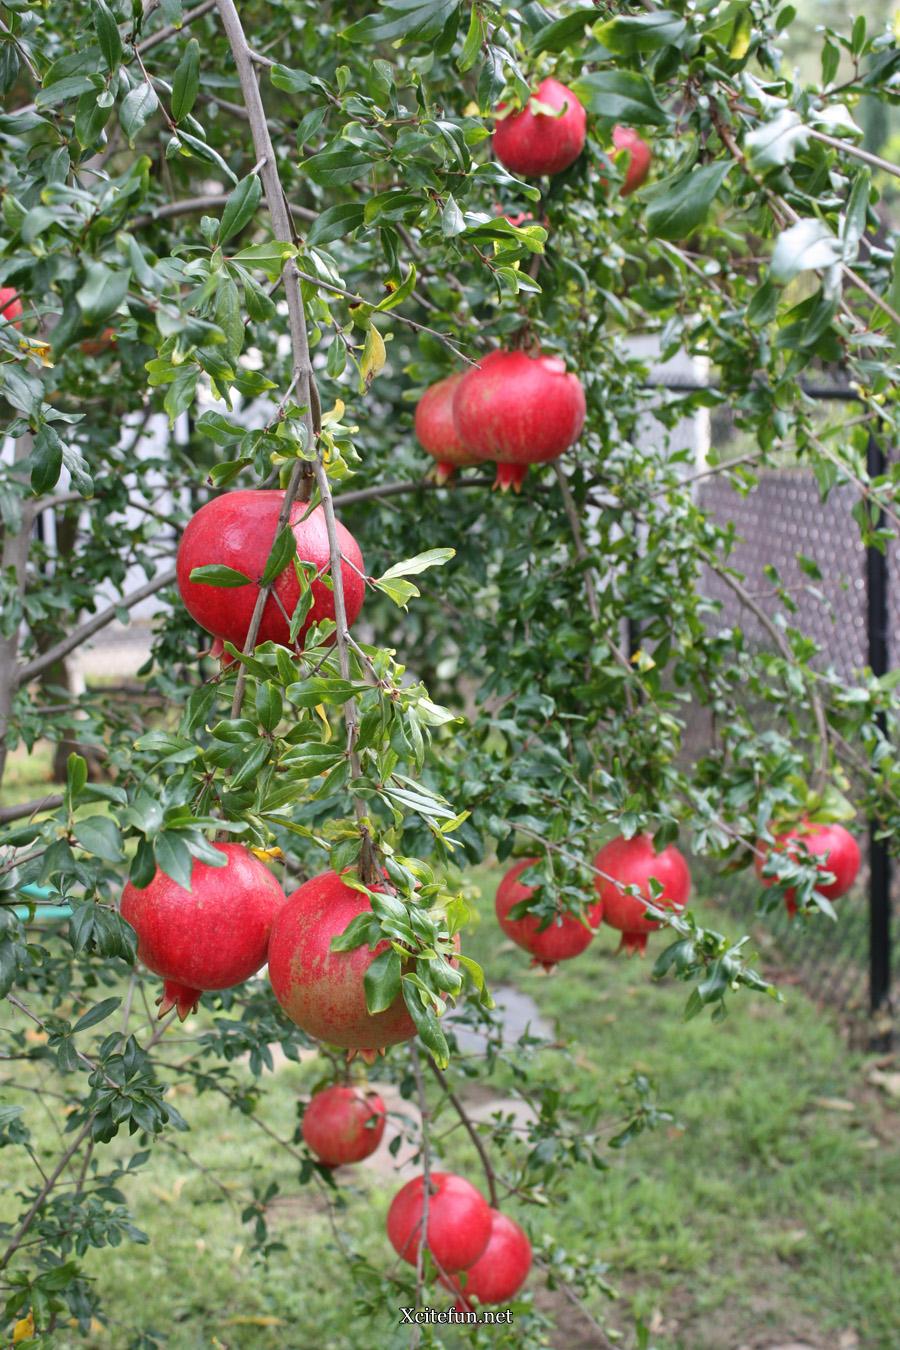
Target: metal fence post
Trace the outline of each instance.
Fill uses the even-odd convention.
[[[869,988],[871,1020],[870,1048],[878,1050],[890,1050],[892,1039],[891,975],[891,862],[886,843],[876,838],[877,822],[871,819],[869,826]],[[868,661],[874,675],[883,676],[889,669],[889,622],[888,591],[889,577],[888,554],[870,546],[866,552],[866,581]],[[871,479],[886,472],[886,456],[877,438],[871,435],[867,447],[867,473]],[[879,714],[878,724],[882,734],[887,735],[887,720],[885,714]],[[877,524],[880,529],[884,522],[883,513],[879,513]]]

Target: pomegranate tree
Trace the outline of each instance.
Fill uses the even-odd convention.
[[[267,967],[275,996],[288,1017],[312,1037],[370,1059],[386,1047],[411,1039],[417,1030],[400,993],[385,1010],[373,1014],[368,1011],[364,981],[371,963],[391,946],[385,939],[370,950],[364,945],[348,951],[331,951],[332,940],[343,934],[353,919],[372,910],[367,894],[352,888],[335,872],[326,872],[301,885],[289,898],[272,930]]]
[[[839,823],[814,823],[805,819],[792,828],[776,833],[774,845],[760,844],[754,862],[756,872],[763,885],[767,888],[777,884],[777,875],[764,875],[772,855],[780,854],[801,861],[805,853],[815,855],[821,880],[816,882],[815,891],[829,900],[839,899],[850,890],[858,874],[861,860],[859,846],[851,833]],[[795,887],[785,889],[785,901],[788,912],[793,916],[798,910]],[[833,880],[825,880],[830,874]]]
[[[628,953],[645,953],[648,934],[660,927],[660,921],[645,916],[648,902],[658,909],[683,910],[690,895],[690,873],[684,857],[672,844],[656,853],[651,835],[641,834],[629,839],[619,836],[607,843],[595,857],[594,865],[602,875],[595,876],[595,885],[603,905],[603,920],[622,934],[620,949]],[[651,898],[650,879],[654,879],[664,888],[661,895]],[[624,893],[623,886],[637,887],[640,898]]]
[[[441,1274],[451,1274],[472,1267],[483,1253],[491,1237],[493,1212],[480,1192],[467,1180],[453,1173],[431,1172],[425,1244]],[[388,1212],[386,1224],[388,1237],[393,1247],[404,1260],[415,1266],[422,1237],[424,1210],[424,1177],[419,1176],[409,1182],[394,1196]]]
[[[244,845],[220,843],[213,847],[226,858],[224,866],[215,866],[193,859],[189,891],[158,869],[150,883],[141,889],[128,881],[122,895],[121,914],[138,934],[138,958],[165,981],[158,1008],[160,1017],[174,1006],[182,1020],[195,1008],[203,991],[222,990],[244,982],[264,965],[272,922],[285,903],[284,891],[266,867]]]
[[[496,1209],[491,1209],[491,1233],[486,1247],[476,1262],[460,1274],[442,1278],[442,1283],[459,1295],[456,1305],[458,1310],[466,1310],[474,1305],[505,1304],[514,1298],[527,1279],[532,1263],[532,1250],[530,1242],[523,1229],[513,1220]]]
[[[277,489],[228,492],[207,502],[193,515],[183,534],[177,556],[177,580],[182,599],[191,616],[210,633],[242,649],[247,636],[261,578],[271,551],[284,494]],[[333,590],[320,578],[330,571],[329,544],[324,514],[320,506],[308,514],[308,504],[294,502],[289,517],[296,544],[297,558],[317,569],[311,584],[311,605],[297,634],[300,644],[310,627],[335,616]],[[290,645],[290,622],[303,591],[294,566],[290,563],[279,575],[264,610],[257,641]],[[337,521],[337,531],[343,562],[341,567],[348,624],[353,623],[362,608],[365,588],[363,556],[353,536]],[[251,579],[250,583],[225,586],[191,579],[193,569],[206,566],[226,567]]]
[[[424,450],[437,461],[437,482],[444,482],[452,477],[457,467],[465,467],[478,463],[479,459],[466,449],[460,438],[454,422],[453,403],[455,392],[463,376],[463,372],[457,372],[433,384],[421,398],[415,412],[415,433]]]
[[[533,95],[533,101],[542,106],[534,107],[531,100],[522,110],[503,115],[507,105],[502,103],[497,108],[498,115],[493,136],[493,152],[497,160],[512,173],[526,177],[558,174],[570,166],[582,152],[586,136],[586,111],[571,89],[551,77],[542,81]]]
[[[532,955],[532,963],[550,971],[557,962],[573,958],[585,950],[592,941],[602,916],[602,902],[596,903],[589,911],[587,925],[571,912],[560,912],[547,924],[536,914],[527,913],[515,918],[510,917],[510,909],[535,895],[535,887],[523,883],[518,879],[523,872],[541,860],[535,857],[529,857],[519,861],[505,874],[497,889],[495,901],[496,916],[502,929],[514,942]]]
[[[383,1138],[386,1120],[386,1110],[383,1100],[376,1092],[352,1085],[333,1085],[316,1093],[304,1112],[302,1123],[303,1138],[310,1149],[324,1165],[332,1167],[359,1162],[374,1153]]]
[[[586,406],[583,388],[577,376],[566,372],[565,363],[559,357],[516,351],[493,351],[463,375],[456,389],[453,406],[454,422],[461,441],[476,459],[497,461],[496,486],[519,488],[529,465],[558,459],[578,438],[585,422]]]

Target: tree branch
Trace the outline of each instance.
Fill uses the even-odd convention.
[[[278,171],[276,157],[249,47],[234,0],[216,0],[234,58],[250,123],[252,139],[275,237],[281,242],[294,243],[295,234]],[[288,309],[292,354],[292,383],[306,395],[304,420],[309,446],[315,446],[320,426],[320,405],[311,363],[305,315],[296,266],[292,258],[286,261],[282,271]],[[279,516],[275,537],[288,523],[295,499],[308,500],[311,493],[311,480],[307,463],[299,459],[293,468]],[[244,646],[245,654],[253,651],[273,581],[270,585],[260,587]],[[242,705],[247,669],[242,665],[238,675],[232,707],[232,717],[237,717]],[[335,581],[335,595],[337,599],[340,570]]]
[[[480,1158],[488,1188],[491,1206],[495,1209],[499,1208],[495,1173],[487,1152],[472,1121],[459,1098],[450,1087],[447,1077],[430,1056],[426,1062],[456,1111],[460,1121],[466,1130]]]
[[[16,685],[21,686],[76,648],[115,619],[120,608],[128,609],[176,581],[176,572],[174,568],[158,575],[136,591],[118,600],[83,624],[37,657],[19,669],[16,679]]]

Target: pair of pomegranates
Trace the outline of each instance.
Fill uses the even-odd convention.
[[[586,115],[584,107],[571,89],[552,77],[541,82],[533,96],[536,103],[553,111],[549,112],[527,106],[520,111],[503,115],[506,105],[500,104],[493,139],[493,151],[497,160],[512,173],[525,177],[537,177],[562,173],[582,154],[586,137]],[[620,196],[628,196],[644,183],[649,172],[651,160],[650,147],[634,130],[616,124],[611,135],[616,153],[627,153],[629,157]]]
[[[561,358],[519,350],[492,352],[465,373],[454,373],[427,389],[415,412],[415,432],[424,449],[436,460],[438,481],[446,481],[458,468],[493,460],[497,465],[495,487],[519,490],[529,465],[555,460],[579,438],[587,411],[584,392],[578,376],[568,373]]]
[[[644,953],[648,933],[660,927],[659,921],[644,916],[648,904],[680,911],[686,906],[690,891],[690,874],[684,858],[673,845],[656,853],[650,835],[639,835],[632,838],[616,837],[601,849],[594,860],[597,901],[589,907],[584,921],[571,912],[561,912],[542,928],[542,918],[530,913],[510,919],[510,909],[532,897],[535,888],[518,881],[522,872],[540,860],[532,856],[516,863],[503,878],[496,893],[495,912],[503,932],[534,957],[532,963],[549,970],[558,962],[576,957],[590,945],[602,921],[621,932],[620,951]],[[664,888],[661,895],[652,900],[649,883],[652,877]],[[624,886],[637,887],[641,898],[625,894]]]
[[[312,1037],[371,1059],[385,1047],[414,1038],[417,1031],[401,993],[384,1011],[368,1012],[364,981],[369,965],[391,945],[384,939],[371,950],[365,945],[349,951],[331,951],[332,939],[342,934],[356,917],[372,910],[369,895],[346,884],[338,874],[328,871],[303,884],[288,898],[267,868],[242,844],[215,844],[226,861],[221,868],[194,860],[189,891],[159,870],[144,889],[127,883],[122,898],[121,913],[137,932],[139,959],[164,980],[160,1016],[174,1006],[182,1020],[195,1008],[203,991],[221,990],[242,983],[268,962],[269,977],[277,1000],[289,1018]]]
[[[532,963],[550,969],[559,961],[574,958],[589,946],[601,921],[622,932],[620,951],[644,953],[648,933],[660,927],[660,922],[644,916],[647,902],[660,909],[684,910],[690,894],[690,874],[684,856],[672,845],[656,853],[650,835],[639,835],[630,839],[614,838],[601,849],[594,861],[597,902],[588,909],[585,922],[571,912],[562,912],[543,928],[541,917],[529,913],[510,919],[510,909],[532,897],[535,889],[519,881],[520,874],[540,860],[534,857],[522,859],[507,872],[496,891],[495,912],[503,932],[534,957]],[[772,854],[798,859],[809,853],[819,860],[817,892],[831,900],[842,897],[852,887],[860,867],[860,850],[853,836],[841,824],[815,824],[805,820],[788,830],[777,833],[773,844],[758,847],[755,860],[756,873],[767,888],[777,883],[777,876],[769,873]],[[794,888],[785,891],[786,910],[793,916],[798,910]],[[661,895],[652,900],[649,883],[652,877],[663,887]],[[625,886],[638,888],[640,898],[624,893]]]
[[[425,1214],[425,1179],[422,1175],[405,1184],[392,1200],[387,1217],[387,1233],[392,1246],[407,1263],[417,1265],[424,1223],[426,1227],[424,1246],[433,1259],[442,1284],[457,1295],[457,1309],[466,1310],[473,1304],[504,1304],[513,1298],[527,1279],[532,1260],[531,1243],[519,1224],[489,1205],[479,1190],[464,1178],[456,1174],[438,1171],[430,1173],[427,1220]]]

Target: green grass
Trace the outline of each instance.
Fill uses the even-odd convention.
[[[830,1350],[851,1330],[862,1350],[897,1350],[898,1338],[893,1272],[900,1261],[896,1214],[900,1165],[895,1117],[884,1100],[865,1085],[864,1062],[849,1051],[831,1018],[793,987],[781,1007],[760,996],[735,997],[725,1024],[682,1021],[686,987],[651,983],[650,963],[613,957],[613,935],[604,929],[587,953],[549,978],[533,971],[493,924],[490,902],[497,873],[481,869],[483,921],[469,937],[465,949],[483,961],[492,984],[516,983],[571,1041],[578,1088],[607,1098],[635,1065],[653,1077],[660,1101],[679,1121],[610,1154],[610,1172],[579,1172],[566,1205],[534,1215],[535,1231],[608,1263],[620,1299],[593,1308],[632,1348],[636,1316],[653,1325],[653,1350],[725,1350],[799,1340]],[[407,1343],[390,1307],[374,1330],[353,1312],[354,1290],[316,1196],[297,1182],[296,1168],[250,1121],[226,1110],[221,1098],[180,1090],[173,1100],[192,1128],[172,1140],[223,1182],[231,1200],[188,1158],[164,1145],[125,1190],[150,1244],[94,1252],[87,1259],[113,1321],[90,1337],[97,1350],[123,1350],[136,1332],[153,1330],[170,1350],[219,1345],[242,1350],[347,1350],[369,1342],[385,1349]],[[355,1247],[381,1268],[393,1258],[383,1234],[383,1216],[394,1185],[389,1178],[357,1170],[341,1222]],[[288,1247],[265,1267],[255,1265],[239,1210],[253,1187],[275,1178],[283,1190],[273,1212],[277,1237]],[[314,1065],[288,1065],[269,1075],[258,1115],[284,1138],[293,1132],[296,1099],[317,1072]],[[547,1343],[569,1347],[596,1345],[589,1327],[570,1311],[564,1328]],[[0,1215],[8,1217],[20,1153],[0,1153]],[[564,1083],[574,1070],[559,1051],[542,1054],[538,1071]],[[476,1158],[455,1135],[444,1160],[478,1178]],[[46,1156],[53,1156],[56,1130],[28,1104]],[[54,1343],[64,1348],[84,1343],[63,1332]],[[735,930],[732,918],[709,913],[715,925]]]

